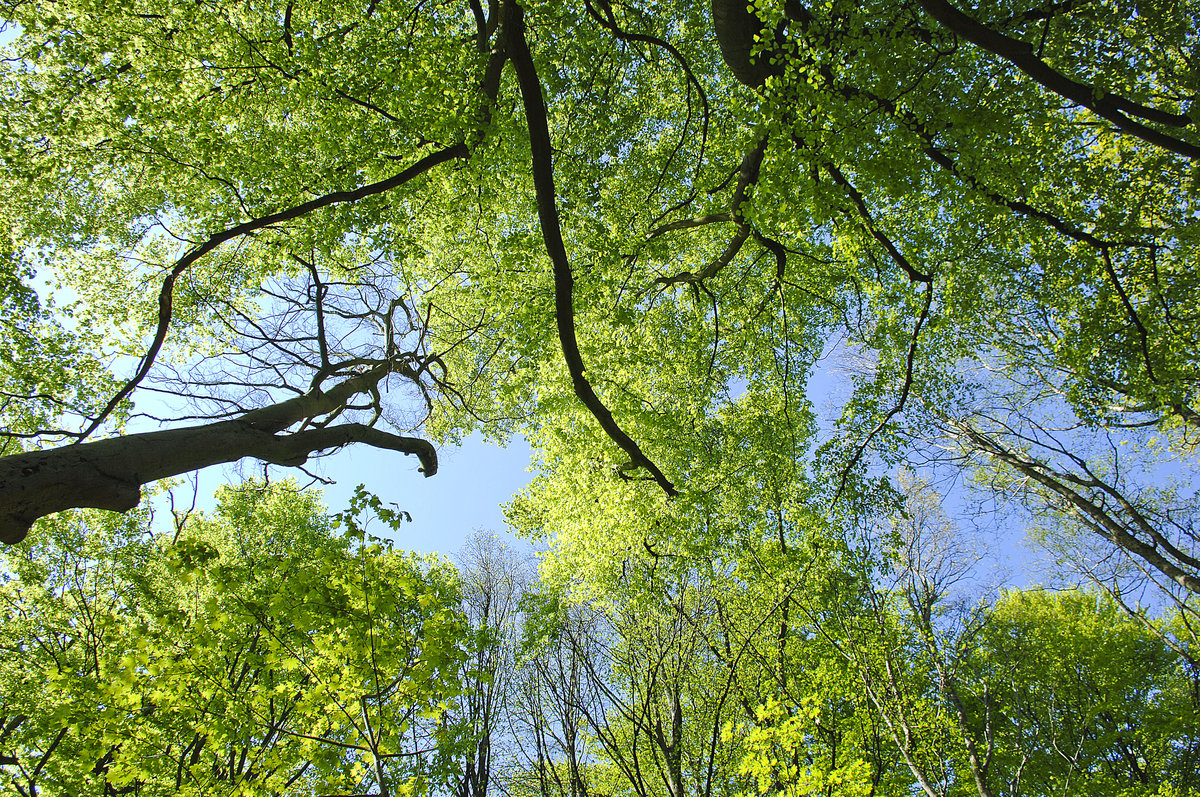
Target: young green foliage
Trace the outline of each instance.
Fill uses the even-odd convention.
[[[459,749],[473,740],[445,720],[446,703],[460,689],[455,679],[468,649],[456,578],[446,565],[405,554],[364,533],[358,505],[335,519],[349,533],[339,534],[312,492],[301,492],[294,483],[251,482],[221,491],[215,512],[192,516],[171,535],[152,534],[148,519],[86,513],[58,516],[36,539],[5,555],[5,645],[3,782],[25,794],[63,794],[134,787],[142,794],[210,794],[217,791],[249,795],[355,792],[369,787],[383,793],[421,792],[446,776]]]

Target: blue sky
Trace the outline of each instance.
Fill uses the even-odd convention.
[[[523,438],[516,438],[506,448],[488,443],[474,434],[459,447],[439,446],[439,472],[428,479],[417,471],[419,464],[415,458],[362,445],[348,447],[317,461],[310,470],[325,478],[336,479],[336,484],[322,487],[330,512],[342,511],[359,483],[386,502],[412,514],[412,524],[406,524],[394,538],[400,548],[451,555],[459,550],[470,533],[479,528],[505,536],[507,529],[500,506],[529,481],[532,451]],[[212,493],[219,485],[261,475],[261,464],[245,459],[240,464],[212,467],[200,472],[198,508],[210,507]],[[294,478],[303,485],[307,479],[300,470],[272,468],[271,479]],[[187,488],[177,491],[177,502],[187,500]],[[382,535],[383,527],[368,530]]]
[[[351,446],[320,460],[312,469],[322,477],[336,479],[336,484],[324,487],[326,502],[332,512],[343,510],[356,486],[361,483],[384,501],[410,513],[413,519],[395,539],[400,546],[413,550],[451,554],[459,550],[468,535],[478,528],[503,534],[506,529],[500,505],[530,480],[531,448],[519,437],[505,447],[489,444],[477,435],[464,440],[462,447],[439,446],[439,473],[427,479],[417,472],[417,459],[365,446]],[[248,460],[238,464],[208,468],[199,474],[198,508],[212,506],[212,493],[218,486],[261,474],[261,467]],[[15,39],[20,28],[10,23],[0,30],[0,47]],[[303,472],[273,468],[272,479],[293,477],[304,483]],[[150,395],[140,393],[135,398],[140,406],[154,402]],[[177,501],[187,501],[186,486],[178,492]]]
[[[416,458],[365,446],[350,446],[324,459],[324,470],[338,479],[337,485],[326,488],[326,499],[332,511],[344,507],[356,486],[361,483],[387,503],[393,503],[412,515],[413,522],[402,529],[396,540],[400,546],[414,550],[452,553],[458,550],[471,532],[479,528],[500,533],[506,529],[500,505],[530,480],[529,467],[532,451],[523,439],[518,438],[504,448],[484,442],[479,435],[465,439],[461,447],[443,446],[439,448],[439,471],[428,479],[418,472]]]

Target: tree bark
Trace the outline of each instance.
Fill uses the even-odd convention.
[[[711,7],[714,30],[723,59],[737,80],[746,85],[756,87],[762,84],[775,70],[768,60],[768,52],[756,58],[752,58],[751,52],[756,39],[763,29],[763,22],[748,9],[746,0],[712,0]]]
[[[246,413],[239,418],[196,426],[124,436],[0,458],[0,541],[12,545],[24,539],[33,521],[57,511],[85,507],[127,512],[140,502],[142,485],[159,479],[249,457],[284,466],[302,465],[313,452],[359,443],[418,456],[425,477],[436,474],[437,458],[434,446],[424,439],[399,436],[358,423],[313,428],[281,435],[291,425],[320,416],[343,406],[351,397],[374,385],[388,372],[385,364],[345,380],[324,392],[319,390]]]
[[[574,277],[562,234],[554,181],[553,148],[549,131],[548,113],[539,76],[526,40],[522,7],[513,3],[511,20],[504,22],[508,51],[519,85],[529,132],[532,163],[531,167],[541,231],[546,251],[553,265],[556,324],[563,356],[577,397],[595,418],[609,438],[625,452],[635,466],[646,469],[669,498],[679,494],[674,485],[621,427],[597,394],[587,377],[576,334],[573,298]]]

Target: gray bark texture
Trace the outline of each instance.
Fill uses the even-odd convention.
[[[243,414],[240,418],[190,427],[121,436],[99,441],[23,453],[0,458],[0,542],[13,545],[24,539],[34,520],[70,508],[95,508],[127,512],[139,503],[143,484],[216,464],[236,461],[248,457],[283,466],[301,466],[313,452],[359,443],[418,456],[425,477],[435,475],[438,465],[434,445],[420,438],[400,436],[357,423],[313,427],[285,434],[290,426],[327,414],[344,405],[350,397],[377,383],[387,370],[375,369],[337,384],[327,392],[317,391]]]
[[[714,30],[723,59],[737,80],[748,86],[757,87],[776,71],[768,61],[766,55],[752,60],[751,52],[755,39],[763,29],[763,23],[747,9],[747,0],[712,0],[711,7]]]

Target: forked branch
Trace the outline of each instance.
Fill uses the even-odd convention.
[[[55,512],[84,507],[126,511],[138,505],[143,484],[205,467],[250,457],[282,466],[301,466],[312,453],[358,443],[418,456],[425,477],[435,475],[438,466],[435,448],[423,439],[399,436],[358,423],[310,428],[290,434],[283,433],[293,425],[337,410],[358,394],[373,388],[390,370],[386,364],[347,379],[324,392],[319,390],[246,413],[235,419],[189,427],[137,434],[0,458],[0,542],[14,544],[23,540],[34,520]]]

